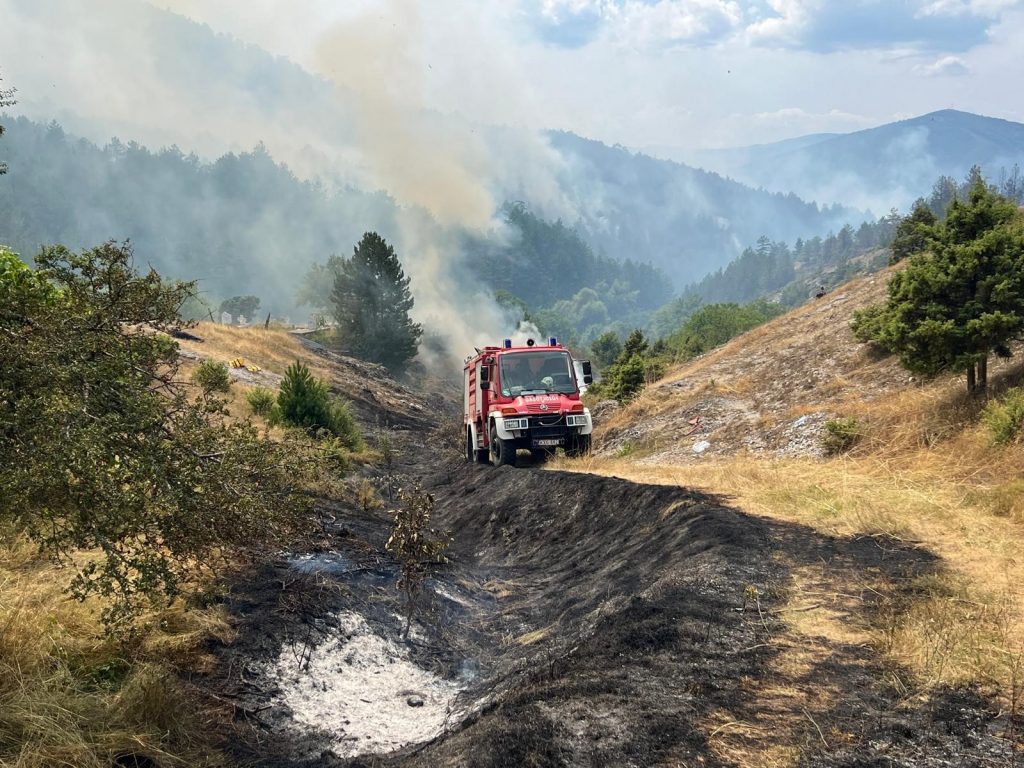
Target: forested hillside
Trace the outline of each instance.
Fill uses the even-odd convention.
[[[677,289],[738,257],[742,243],[751,243],[764,234],[774,240],[794,240],[841,228],[844,224],[860,222],[864,214],[838,205],[821,207],[803,200],[792,193],[775,193],[752,188],[719,175],[677,163],[662,160],[557,131],[549,139],[571,166],[571,193],[579,197],[580,233],[597,251],[612,255],[648,258],[668,273]]]
[[[294,305],[295,272],[329,253],[348,252],[366,229],[394,230],[395,204],[384,194],[368,194],[349,189],[330,189],[298,179],[285,167],[276,163],[262,147],[240,154],[227,154],[209,164],[174,147],[154,152],[133,142],[123,143],[115,139],[102,149],[87,141],[68,136],[57,124],[44,126],[21,118],[7,121],[4,150],[10,170],[0,188],[0,240],[28,258],[43,244],[60,243],[78,249],[113,239],[131,239],[139,255],[167,276],[199,280],[201,289],[215,298],[241,294],[260,294],[266,305],[283,314]]]

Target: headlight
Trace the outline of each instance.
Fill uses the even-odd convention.
[[[504,426],[506,430],[525,430],[529,428],[529,422],[527,418],[506,418],[504,421]]]
[[[574,426],[586,426],[587,422],[587,418],[586,415],[581,414],[579,415],[567,415],[566,420],[567,426],[573,427]]]

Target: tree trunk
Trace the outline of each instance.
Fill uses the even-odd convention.
[[[978,362],[977,387],[980,393],[985,393],[987,389],[987,355]]]
[[[967,390],[969,395],[973,395],[976,387],[975,366],[972,362],[966,371],[967,379]]]

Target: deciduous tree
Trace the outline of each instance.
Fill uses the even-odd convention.
[[[177,344],[166,332],[178,323],[176,312],[194,286],[163,281],[157,273],[136,274],[128,245],[107,244],[77,255],[60,246],[44,248],[31,270],[13,254],[0,248],[0,477],[0,524],[27,533],[47,554],[74,567],[73,594],[82,597],[95,592],[108,598],[107,620],[129,619],[146,599],[176,594],[190,575],[210,569],[216,558],[266,544],[281,546],[291,534],[311,524],[310,505],[301,491],[308,465],[294,446],[268,441],[248,422],[229,422],[222,402],[207,393],[194,400],[179,383]],[[82,550],[99,554],[81,559]]]

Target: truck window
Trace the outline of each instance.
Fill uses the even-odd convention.
[[[572,372],[569,355],[565,352],[538,351],[509,353],[500,356],[500,377],[501,395],[506,396],[517,396],[523,394],[534,394],[553,393],[572,394],[577,392],[576,382]]]

